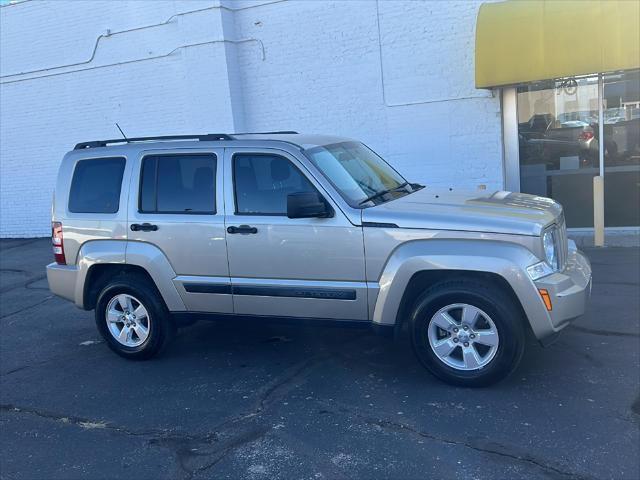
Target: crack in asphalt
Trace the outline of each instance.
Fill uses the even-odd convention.
[[[466,441],[448,438],[422,431],[410,425],[392,420],[377,418],[362,414],[345,405],[340,405],[339,411],[331,410],[325,405],[325,409],[322,413],[342,414],[346,414],[362,421],[367,424],[377,426],[380,428],[398,433],[408,433],[440,443],[467,448],[479,452],[503,457],[521,462],[530,464],[548,473],[558,475],[563,478],[582,479],[592,478],[583,475],[568,471],[563,470],[561,467],[550,465],[548,461],[543,459],[538,459],[529,455],[522,455],[508,451],[509,447],[495,442],[470,441]]]
[[[631,411],[636,415],[640,415],[640,394],[633,403],[631,407]]]
[[[0,377],[4,377],[23,370],[28,369],[36,365],[22,365],[22,366],[11,369],[5,372],[0,373]]]
[[[212,468],[239,448],[255,441],[267,435],[272,428],[259,425],[246,432],[233,435],[223,445],[204,453],[198,451],[202,446],[207,447],[207,442],[195,449],[190,445],[185,445],[183,441],[166,440],[152,441],[154,444],[163,446],[173,451],[176,457],[176,462],[184,476],[185,480],[189,480],[196,475]],[[315,356],[288,369],[285,373],[262,388],[251,410],[228,419],[220,423],[213,428],[213,432],[218,432],[218,441],[220,433],[230,429],[237,428],[247,421],[257,421],[260,417],[275,400],[284,394],[302,378],[315,366],[330,355],[323,354]],[[216,456],[213,460],[197,468],[189,468],[188,463],[192,461],[193,457]]]
[[[271,427],[259,426],[241,434],[236,434],[221,440],[221,432],[215,431],[200,435],[177,434],[168,430],[158,429],[136,430],[114,425],[105,421],[92,419],[73,415],[68,415],[30,407],[23,407],[12,404],[1,404],[0,412],[34,415],[41,418],[63,424],[76,426],[88,430],[99,430],[143,438],[148,438],[147,445],[167,448],[174,452],[177,464],[185,479],[189,479],[198,473],[212,467],[223,459],[231,452],[266,435]],[[196,468],[189,468],[188,463],[195,457],[210,457],[215,456],[214,460]]]
[[[162,434],[166,434],[166,431],[160,430],[142,430],[138,431],[129,429],[121,426],[115,426],[106,422],[99,420],[90,419],[73,415],[67,415],[31,407],[27,407],[17,406],[13,404],[0,404],[0,412],[30,414],[46,419],[58,422],[77,426],[87,429],[99,429],[121,433],[132,436],[149,436]]]
[[[32,285],[37,282],[38,282],[47,278],[46,274],[45,274],[33,278],[24,285],[24,288],[30,290],[47,290],[48,292],[49,288],[47,284],[47,287],[33,287]]]
[[[175,445],[163,445],[173,450],[176,454],[176,460],[181,470],[184,474],[185,480],[189,480],[195,476],[213,467],[243,446],[254,442],[262,438],[268,434],[271,428],[264,426],[257,426],[244,433],[234,435],[227,440],[218,440],[221,444],[212,450],[204,453],[200,453],[198,448],[184,448],[183,441]],[[209,457],[216,456],[213,460],[197,468],[189,468],[187,463],[193,456],[204,456]]]
[[[625,332],[613,331],[594,329],[579,326],[575,325],[569,325],[568,328],[584,333],[589,334],[601,336],[631,337],[640,337],[640,333]]]
[[[73,425],[86,429],[99,429],[131,436],[150,437],[147,444],[166,448],[174,453],[177,466],[186,480],[213,467],[239,448],[266,436],[272,428],[262,425],[253,426],[246,431],[232,433],[228,438],[222,438],[225,430],[242,428],[242,424],[247,421],[254,422],[279,398],[298,385],[301,379],[306,378],[311,369],[331,356],[326,352],[310,358],[288,369],[285,373],[262,388],[251,410],[224,421],[213,428],[211,432],[198,436],[172,433],[168,430],[151,429],[147,430],[134,430],[121,426],[116,426],[104,421],[99,421],[72,415],[67,415],[29,407],[21,407],[11,404],[0,404],[0,411],[21,414],[29,414],[61,423]],[[196,457],[216,457],[202,466],[194,467],[189,466]],[[5,373],[7,375],[31,367],[22,366]]]
[[[42,360],[24,365],[19,366],[3,372],[0,372],[0,377],[6,377],[15,373],[33,368],[42,366],[51,363],[55,362],[59,364],[73,359],[77,354],[74,350],[70,352],[58,355]]]
[[[23,288],[33,290],[49,290],[48,288],[38,287],[31,287],[32,284],[47,278],[46,274],[41,274],[34,276],[30,276],[25,280],[21,282],[11,284],[4,287],[0,288],[0,294],[15,290],[19,288]],[[1,268],[0,272],[21,273],[27,275],[31,275],[31,273],[25,270],[17,269],[5,268]]]
[[[230,455],[242,447],[266,436],[271,432],[272,427],[259,423],[260,418],[276,401],[301,384],[314,368],[332,357],[331,351],[325,351],[287,369],[284,373],[261,388],[250,410],[219,423],[210,432],[200,435],[177,434],[169,430],[150,429],[146,430],[137,430],[76,416],[59,414],[33,408],[18,407],[12,404],[0,405],[0,411],[32,414],[47,419],[88,429],[95,428],[122,434],[148,438],[147,445],[165,448],[174,453],[176,465],[183,479],[190,480],[194,477],[213,468]],[[447,445],[453,445],[531,465],[557,478],[591,478],[564,469],[559,466],[550,465],[546,460],[510,451],[508,446],[483,440],[458,440],[426,432],[405,423],[364,415],[347,406],[342,406],[338,411],[326,409],[322,413],[332,413],[338,415],[347,415],[389,431],[414,435]],[[356,336],[340,344],[357,340],[362,336]],[[199,459],[209,459],[206,463],[196,465]],[[24,366],[13,370],[22,370]]]
[[[599,282],[594,282],[594,286],[605,285],[627,286],[631,286],[636,287],[640,285],[640,283],[636,282],[618,281],[597,281]]]
[[[482,445],[478,442],[473,442],[449,439],[421,431],[405,424],[386,420],[369,418],[364,420],[368,423],[377,425],[382,428],[403,432],[407,431],[418,436],[442,443],[464,447],[480,452],[499,456],[522,462],[531,464],[544,471],[552,472],[563,477],[581,479],[587,478],[585,476],[571,472],[562,470],[561,468],[553,466],[543,460],[539,460],[529,455],[525,456],[506,451],[507,446],[496,443],[494,448]]]
[[[582,347],[576,347],[566,342],[561,340],[549,348],[561,348],[573,354],[578,357],[583,359],[589,362],[596,367],[603,367],[604,363],[592,355]]]
[[[6,247],[2,246],[6,243],[4,242],[0,242],[0,252],[4,252],[17,248],[35,243],[39,241],[45,242],[43,241],[47,239],[47,237],[42,237],[40,238],[35,238],[31,239],[12,245]]]
[[[54,298],[56,296],[52,294],[53,295],[49,295],[42,300],[36,303],[22,308],[16,311],[9,313],[0,316],[0,319],[4,319],[15,315],[23,312],[30,309],[38,306]],[[11,323],[7,324],[11,326]]]

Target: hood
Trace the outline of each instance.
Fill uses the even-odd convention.
[[[362,222],[388,223],[395,224],[402,228],[468,231],[529,235],[540,235],[544,228],[555,221],[562,213],[562,207],[552,199],[525,194],[502,191],[480,195],[476,193],[457,193],[450,189],[439,191],[426,187],[418,191],[395,200],[362,210]]]

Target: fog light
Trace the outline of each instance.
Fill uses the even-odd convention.
[[[543,261],[527,267],[527,272],[530,277],[534,281],[545,276],[549,275],[553,273],[553,269],[549,265],[549,264]]]

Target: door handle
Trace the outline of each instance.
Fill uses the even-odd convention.
[[[256,227],[252,227],[248,225],[241,225],[237,227],[235,226],[231,226],[227,228],[227,232],[230,234],[255,234],[259,231]]]
[[[159,230],[157,225],[153,225],[149,223],[145,223],[141,224],[131,224],[130,229],[133,231],[155,231]]]

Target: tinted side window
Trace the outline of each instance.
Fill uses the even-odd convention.
[[[118,213],[122,181],[125,164],[125,158],[101,158],[83,160],[79,161],[75,168],[71,185],[68,208],[70,212],[79,213]]]
[[[187,155],[177,154],[175,155],[153,155],[144,157],[142,167],[140,190],[139,211],[146,213],[158,213],[211,214],[215,213],[215,190],[216,156],[212,154],[195,154]]]
[[[236,154],[233,158],[233,168],[237,214],[287,215],[287,194],[301,192],[316,191],[307,178],[286,158],[274,155]]]

